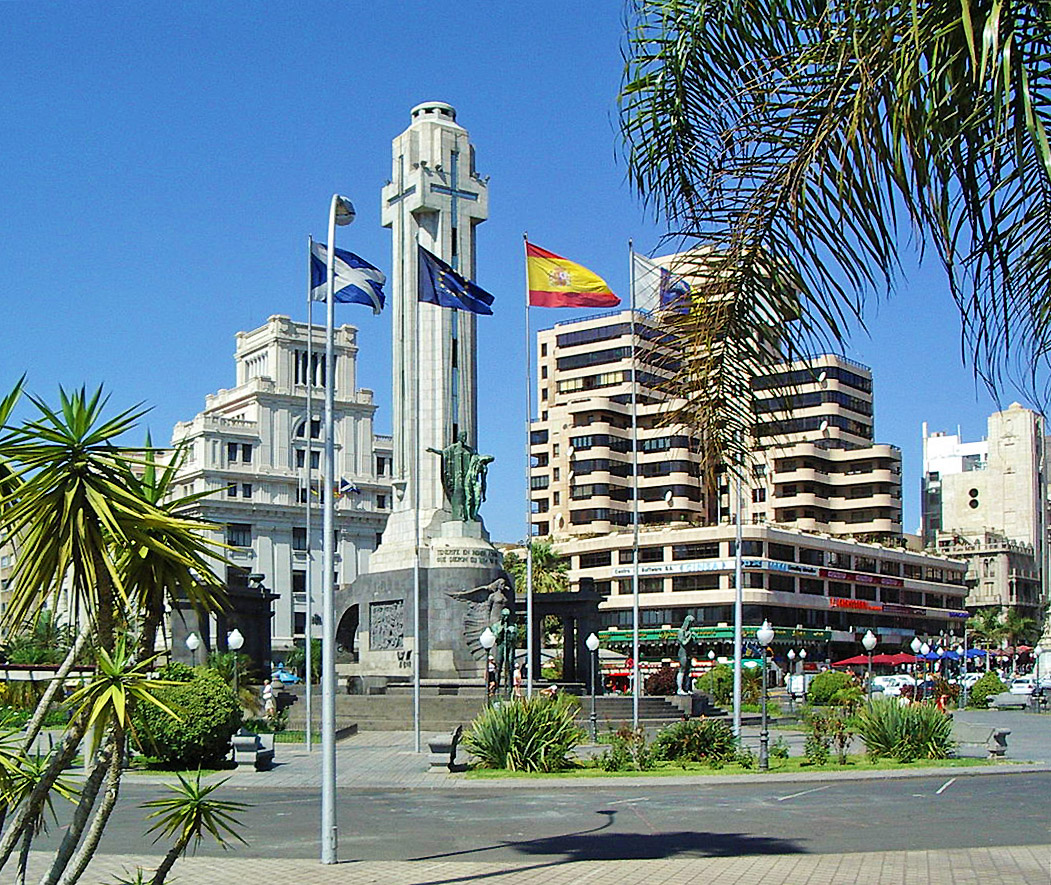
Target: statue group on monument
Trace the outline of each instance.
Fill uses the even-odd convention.
[[[494,460],[494,456],[479,454],[467,441],[467,433],[461,431],[453,443],[441,450],[428,447],[427,451],[438,455],[441,459],[441,477],[443,489],[449,502],[454,518],[463,521],[477,521],[480,507],[486,496],[486,487],[488,464]]]

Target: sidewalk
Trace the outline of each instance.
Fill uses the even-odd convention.
[[[656,859],[617,861],[577,861],[512,864],[457,862],[351,862],[328,866],[309,860],[251,859],[236,857],[183,857],[174,866],[169,880],[187,885],[243,885],[254,882],[285,881],[303,885],[446,885],[473,882],[493,882],[502,885],[628,885],[686,885],[690,883],[732,883],[736,885],[963,885],[1044,885],[1051,881],[1051,846],[1015,846],[950,850],[873,852],[832,855],[759,855],[689,859]],[[118,875],[132,873],[140,857],[108,855],[95,857],[82,881],[86,883],[112,883]],[[31,882],[40,875],[49,856],[34,851],[30,864]]]

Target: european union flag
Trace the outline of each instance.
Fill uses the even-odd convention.
[[[492,315],[493,296],[458,273],[451,266],[420,245],[419,250],[419,274],[418,295],[419,301],[430,303],[443,307],[467,311],[475,314]]]

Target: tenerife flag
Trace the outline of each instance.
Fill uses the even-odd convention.
[[[336,248],[334,257],[335,301],[343,303],[357,303],[371,306],[376,315],[384,308],[385,298],[382,288],[387,279],[381,271],[358,256],[348,251]],[[311,248],[310,264],[311,270],[311,298],[316,301],[325,301],[327,297],[327,248],[324,244],[314,242]]]
[[[419,301],[484,315],[492,315],[493,296],[455,271],[446,263],[423,247],[419,246],[419,272],[418,297]]]
[[[636,308],[652,313],[661,310],[668,310],[679,313],[688,313],[691,288],[686,280],[668,269],[637,253],[633,253],[634,274],[636,291]]]

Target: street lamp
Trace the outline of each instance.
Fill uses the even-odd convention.
[[[872,663],[873,651],[878,642],[877,638],[870,629],[866,633],[862,639],[862,644],[866,651],[868,659],[867,672],[867,697],[871,702],[872,688]]]
[[[763,623],[755,635],[762,649],[762,694],[759,769],[764,771],[769,769],[768,746],[769,739],[767,717],[767,649],[776,634],[767,619]]]
[[[793,687],[791,683],[791,678],[793,674],[795,662],[797,656],[794,649],[790,649],[787,653],[787,657],[789,662],[789,677],[787,681],[787,691],[790,711],[794,711],[794,698]]]
[[[709,670],[709,680],[710,694],[712,697],[712,701],[714,704],[714,671],[716,656],[714,649],[710,649],[707,656],[710,663]]]
[[[496,635],[488,625],[480,635],[479,642],[486,653],[486,659],[483,676],[485,689],[486,705],[490,707],[491,701],[489,695],[488,675],[489,673],[489,663],[491,655],[491,651],[496,642]]]
[[[195,632],[191,632],[184,642],[188,650],[190,650],[192,657],[193,666],[196,667],[196,653],[201,644],[201,640]]]
[[[593,631],[588,636],[585,641],[586,646],[592,654],[591,695],[591,703],[590,722],[593,742],[597,744],[598,739],[597,728],[596,697],[596,680],[598,651],[600,644],[600,640]]]
[[[1032,654],[1035,658],[1035,668],[1036,686],[1038,690],[1040,686],[1041,655],[1043,654],[1043,648],[1038,644],[1032,649]]]
[[[921,699],[925,693],[923,684],[927,678],[927,656],[930,654],[931,648],[929,644],[924,641],[921,645],[922,660],[925,662],[921,666]]]
[[[233,662],[234,676],[234,690],[235,698],[239,698],[238,689],[238,679],[239,675],[238,656],[237,652],[244,645],[244,637],[238,629],[236,627],[228,633],[227,640],[228,647],[234,654]]]

